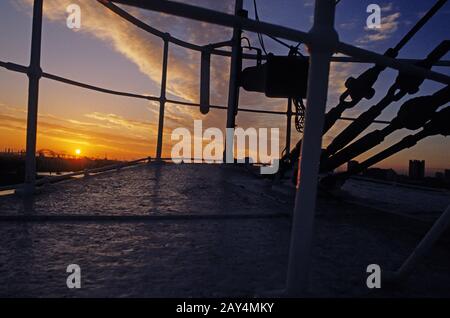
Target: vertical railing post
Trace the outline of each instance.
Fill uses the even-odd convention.
[[[167,71],[168,64],[169,42],[170,35],[166,34],[164,38],[163,58],[162,73],[161,85],[160,102],[159,120],[158,127],[158,135],[157,144],[156,159],[161,161],[162,149],[163,139],[164,121],[164,117],[166,98]]]
[[[404,279],[413,269],[417,264],[422,257],[431,249],[433,245],[450,226],[450,204],[443,213],[435,222],[430,230],[426,234],[410,255],[401,266],[398,271],[394,273],[394,279]]]
[[[291,145],[291,134],[292,114],[292,99],[290,98],[288,98],[287,110],[286,114],[287,118],[286,127],[286,135],[285,148],[286,154],[289,154]]]
[[[238,106],[239,100],[239,92],[238,77],[242,67],[241,62],[242,51],[241,44],[242,29],[234,27],[233,31],[232,48],[230,70],[229,88],[228,101],[227,118],[226,129],[235,128],[235,117],[237,113]],[[233,140],[233,136],[227,134],[226,147],[226,153],[225,158],[229,160],[233,158],[233,149],[234,145]],[[239,17],[242,12],[243,8],[243,0],[236,0],[235,5],[235,15]]]
[[[43,0],[34,0],[33,13],[32,33],[31,52],[30,63],[27,74],[29,79],[28,98],[27,125],[26,146],[25,179],[24,192],[27,194],[31,194],[34,192],[36,176],[36,149],[37,129],[38,109],[39,87],[39,82],[42,75],[42,71],[40,66],[41,54],[42,17],[43,7]]]
[[[316,0],[315,4],[314,23],[310,33],[314,39],[309,48],[310,52],[310,65],[308,82],[307,103],[304,134],[300,159],[299,180],[297,188],[291,233],[291,238],[287,278],[287,295],[294,297],[302,295],[306,291],[309,275],[310,253],[312,240],[317,189],[322,134],[328,89],[330,61],[334,48],[338,40],[338,36],[334,28],[335,0]]]

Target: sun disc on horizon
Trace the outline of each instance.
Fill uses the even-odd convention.
[[[80,155],[81,154],[81,150],[80,149],[76,149],[75,152],[76,155]]]

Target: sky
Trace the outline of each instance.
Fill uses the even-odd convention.
[[[159,96],[161,75],[162,41],[129,24],[94,0],[45,0],[42,42],[42,67],[45,72],[116,90]],[[78,88],[42,78],[40,87],[37,149],[50,149],[58,153],[72,154],[79,148],[85,156],[131,159],[155,155],[159,107],[157,103],[125,97],[113,96]],[[363,1],[359,0],[342,0],[337,7],[335,25],[341,41],[381,53],[393,46],[435,2],[430,0]],[[0,68],[0,149],[11,148],[16,150],[25,149],[26,113],[28,80],[26,76]],[[0,61],[29,65],[30,53],[32,0],[1,0],[0,5]],[[202,45],[231,39],[231,29],[177,17],[121,6],[129,12],[156,28],[183,40]],[[170,45],[167,96],[175,100],[199,102],[199,54],[176,46]],[[409,159],[426,160],[427,174],[450,168],[450,141],[441,135],[423,140],[416,146],[381,162],[378,166],[406,172]],[[308,32],[312,25],[313,0],[257,0],[260,20]],[[202,119],[204,129],[211,127],[225,128],[225,110],[211,110],[209,114],[203,116],[197,108],[167,104],[165,121],[163,156],[169,156],[173,143],[170,138],[172,130],[179,127],[193,128],[193,119]],[[436,15],[400,52],[400,58],[423,58],[449,34],[450,6],[448,2]],[[328,99],[328,109],[336,105],[339,96],[344,90],[345,79],[351,75],[356,76],[371,65],[355,63],[332,63]],[[212,57],[211,103],[226,106],[228,93],[229,59],[225,57]],[[286,117],[239,112],[236,123],[239,128],[255,127],[280,128],[280,146],[284,146]],[[240,107],[286,111],[286,99],[267,99],[263,94],[245,92],[241,88]],[[386,70],[374,87],[377,92],[375,97],[346,112],[344,116],[355,117],[382,98],[398,73],[392,70]],[[415,96],[431,94],[441,88],[441,84],[425,81],[418,94],[408,96],[385,110],[378,119],[391,120],[403,102]],[[183,2],[229,13],[233,12],[234,0],[187,0]],[[382,29],[372,30],[366,29],[367,7],[372,2],[382,7]],[[66,7],[73,2],[81,7],[81,30],[72,30],[66,27]],[[355,159],[362,160],[394,143],[412,132],[402,129],[386,139],[384,143]],[[287,54],[287,49],[265,36],[265,45],[268,51],[277,54]],[[327,145],[349,122],[340,121],[323,139],[323,146]],[[243,0],[250,18],[254,18],[253,0]],[[254,46],[259,46],[256,34],[244,32]],[[301,136],[294,128],[291,136],[293,145]],[[450,74],[449,68],[433,67],[435,71]],[[374,124],[366,132],[384,127]],[[247,61],[244,66],[252,66],[255,62]],[[300,49],[306,54],[306,48],[301,44]]]

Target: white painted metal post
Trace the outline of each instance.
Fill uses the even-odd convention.
[[[316,0],[315,4],[314,23],[310,33],[314,41],[309,47],[311,53],[310,58],[310,66],[308,82],[307,103],[304,134],[300,158],[299,181],[297,188],[293,218],[287,278],[287,292],[290,297],[299,297],[306,291],[309,274],[310,254],[313,231],[315,206],[316,199],[323,124],[328,90],[330,59],[338,39],[334,26],[335,0]]]
[[[162,73],[161,87],[160,100],[160,108],[159,115],[158,134],[157,144],[156,159],[161,161],[162,148],[163,140],[164,118],[165,107],[166,99],[166,92],[167,74],[169,46],[169,41],[170,35],[166,34],[164,38],[163,58]]]
[[[31,194],[34,192],[36,176],[36,149],[37,127],[38,108],[39,86],[39,81],[41,77],[42,71],[40,66],[41,52],[42,16],[43,4],[43,0],[35,0],[33,10],[32,39],[30,65],[27,74],[29,78],[28,101],[27,124],[26,149],[26,160],[25,179],[24,194]]]
[[[235,128],[235,118],[239,101],[239,95],[238,76],[241,69],[241,61],[240,61],[242,53],[241,50],[241,41],[242,29],[234,27],[233,32],[233,37],[232,41],[233,43],[231,57],[230,70],[229,89],[228,100],[227,119],[226,128]],[[232,158],[233,149],[234,145],[232,136],[227,136],[231,138],[226,138],[226,148],[225,152],[227,155],[224,154],[224,158]],[[243,9],[243,0],[236,0],[235,7],[235,16],[239,16]]]
[[[448,228],[450,224],[450,206],[448,206],[444,212],[435,222],[432,227],[427,233],[417,246],[409,257],[405,261],[399,269],[395,274],[394,279],[402,279],[406,278],[417,264],[422,257],[431,249],[434,244],[442,235]]]

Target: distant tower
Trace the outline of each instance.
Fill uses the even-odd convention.
[[[425,161],[423,160],[410,160],[409,163],[409,176],[411,179],[418,180],[423,179],[425,175]]]
[[[445,169],[444,174],[444,176],[445,180],[450,181],[450,169]]]

